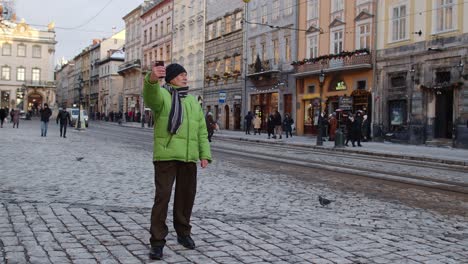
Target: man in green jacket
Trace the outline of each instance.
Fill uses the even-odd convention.
[[[156,192],[151,216],[150,241],[151,247],[149,255],[150,259],[161,259],[163,255],[163,248],[166,242],[165,238],[169,232],[166,222],[168,208],[174,179],[176,183],[173,212],[173,222],[177,235],[178,242],[188,249],[195,249],[195,244],[191,237],[191,229],[190,220],[196,192],[197,174],[197,168],[196,164],[200,159],[201,167],[205,168],[211,160],[211,153],[208,141],[206,124],[202,109],[194,96],[188,95],[187,78],[187,71],[180,65],[175,63],[167,66],[154,66],[151,72],[145,76],[143,94],[145,104],[152,109],[155,122],[154,131],[154,145],[153,160],[155,172],[155,182]],[[162,87],[160,84],[160,80],[163,76],[166,82]]]

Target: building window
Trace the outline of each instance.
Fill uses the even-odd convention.
[[[209,24],[208,27],[208,40],[210,40],[214,38],[214,24],[212,23],[213,24]]]
[[[395,126],[400,126],[405,124],[406,108],[406,104],[407,106],[406,100],[392,100],[394,101],[389,101],[389,119],[391,130],[393,131],[396,129]]]
[[[251,11],[251,14],[250,19],[252,23],[250,23],[252,29],[255,29],[257,26],[256,22],[257,20],[257,10],[255,9]]]
[[[366,88],[366,81],[364,80],[360,81],[357,81],[357,90],[365,90]]]
[[[340,11],[344,9],[343,0],[333,0],[332,3],[332,12],[335,12]]]
[[[307,86],[307,93],[311,94],[315,93],[315,85],[311,85]]]
[[[37,68],[33,69],[32,70],[32,81],[35,82],[41,81],[40,80],[40,76],[41,70]]]
[[[2,67],[1,76],[1,80],[6,80],[6,81],[10,80],[11,76],[11,70],[9,66],[4,66]]]
[[[277,20],[279,17],[279,0],[274,0],[273,3],[273,9],[272,16],[272,20]]]
[[[232,30],[232,16],[230,15],[225,17],[225,32],[226,34],[231,32]]]
[[[256,50],[256,46],[254,45],[252,45],[251,48],[251,54],[250,52],[251,58],[251,62],[254,63],[256,59],[256,54],[257,54]]]
[[[235,15],[235,30],[241,29],[242,27],[242,14],[241,12],[237,12]]]
[[[9,43],[3,43],[2,48],[2,55],[5,56],[11,56],[11,44]]]
[[[169,61],[170,61],[171,55],[171,47],[170,45],[166,45],[166,60]]]
[[[285,37],[285,58],[286,62],[292,61],[291,60],[291,52],[290,37]]]
[[[435,9],[436,19],[435,18],[436,23],[436,27],[435,31],[437,32],[441,32],[455,29],[455,25],[456,21],[455,17],[456,15],[456,5],[454,0],[437,0]]]
[[[284,11],[285,15],[291,15],[293,11],[293,1],[291,0],[286,0],[285,3],[285,9]]]
[[[154,27],[155,35],[155,37],[159,37],[159,36],[158,33],[159,35],[157,23]]]
[[[152,42],[153,31],[151,26],[150,28],[149,31],[149,42]],[[146,32],[145,35],[146,37]],[[145,43],[146,45],[146,40]]]
[[[273,40],[273,44],[274,56],[274,64],[278,64],[279,62],[279,43],[278,39],[274,39],[276,40]]]
[[[225,61],[225,72],[231,72],[231,58],[226,58]]]
[[[337,31],[332,32],[331,36],[332,38],[331,44],[332,44],[331,50],[333,53],[334,54],[338,54],[342,52],[343,50],[343,31],[341,30]]]
[[[35,58],[41,58],[41,46],[39,45],[34,45],[32,48],[32,57]]]
[[[20,57],[25,57],[26,55],[26,45],[22,44],[18,44],[17,48],[18,48],[17,52],[17,56]]]
[[[164,35],[164,23],[162,20],[160,23],[160,34],[163,35]]]
[[[216,37],[220,37],[222,34],[222,20],[218,20],[216,23]]]
[[[170,33],[172,31],[171,24],[171,19],[169,16],[166,20],[166,33]]]
[[[147,44],[148,40],[147,42],[147,32],[148,31],[144,30],[144,44]]]
[[[261,22],[262,24],[266,24],[268,23],[267,14],[267,5],[263,5],[261,9],[262,14],[261,15]]]
[[[370,47],[370,38],[371,34],[370,29],[370,24],[364,24],[358,26],[358,32],[357,39],[358,37],[357,45],[357,49],[369,49]]]
[[[240,72],[241,68],[241,57],[242,56],[238,55],[234,57],[234,70]]]
[[[164,60],[163,55],[163,49],[161,46],[160,50],[159,55],[160,60]]]
[[[391,22],[392,28],[391,32],[392,36],[392,41],[397,41],[402,40],[407,38],[406,35],[406,5],[403,5],[395,7],[392,10],[392,24]]]
[[[17,81],[25,81],[25,69],[24,67],[21,67],[17,68]]]
[[[309,58],[313,58],[318,57],[318,35],[308,36],[307,49],[307,57]]]
[[[307,3],[307,20],[317,19],[318,17],[318,0],[308,0]]]
[[[267,54],[266,43],[261,43],[261,52],[262,50],[261,55],[262,53],[261,57],[262,62],[263,61],[267,59]]]

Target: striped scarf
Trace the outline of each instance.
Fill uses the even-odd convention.
[[[176,134],[183,120],[183,111],[181,101],[180,99],[186,97],[188,93],[188,87],[185,87],[175,88],[168,84],[165,84],[164,87],[166,89],[171,93],[172,97],[171,105],[171,109],[169,114],[168,127],[168,131],[172,134]]]

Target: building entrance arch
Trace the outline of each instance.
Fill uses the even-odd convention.
[[[30,112],[35,115],[38,115],[39,111],[39,110],[42,106],[43,101],[43,97],[38,93],[33,93],[29,95],[28,96],[28,102],[27,107],[28,112]]]

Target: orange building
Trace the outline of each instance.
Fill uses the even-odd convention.
[[[336,0],[311,0],[299,2],[299,28],[304,30],[298,31],[298,60],[293,62],[296,85],[296,100],[297,110],[296,117],[297,135],[318,133],[318,117],[322,111],[327,116],[336,112],[339,119],[345,114],[349,114],[361,110],[371,118],[373,82],[373,59],[375,10],[377,0],[358,0],[354,1]],[[323,82],[319,81],[322,75]]]

